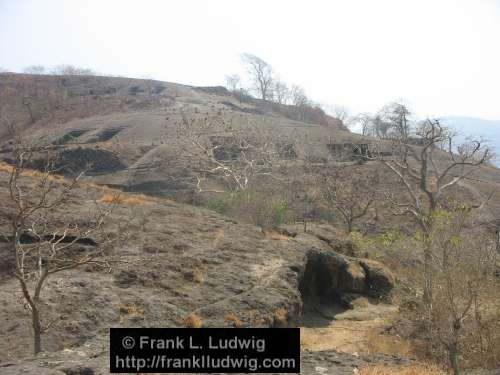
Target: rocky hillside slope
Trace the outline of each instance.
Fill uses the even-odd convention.
[[[319,334],[340,328],[330,324],[337,317],[353,322],[345,330],[364,325],[383,331],[387,316],[373,324],[372,315],[395,312],[387,299],[398,277],[381,263],[356,254],[337,237],[338,229],[327,225],[311,225],[306,234],[292,225],[269,229],[253,225],[242,217],[228,217],[201,206],[194,171],[200,161],[194,157],[194,146],[183,132],[213,130],[212,124],[236,131],[247,128],[259,129],[262,139],[285,146],[287,152],[275,166],[273,179],[258,181],[259,188],[272,192],[282,189],[276,181],[295,173],[299,182],[314,187],[312,176],[334,166],[349,165],[353,176],[377,170],[380,174],[380,190],[398,195],[405,193],[395,178],[374,161],[360,163],[349,155],[332,155],[332,145],[377,143],[382,148],[388,144],[349,133],[340,123],[317,108],[299,108],[268,103],[250,98],[240,98],[219,87],[199,88],[155,81],[83,76],[36,76],[0,74],[0,160],[0,201],[4,203],[0,215],[0,312],[0,374],[107,374],[109,327],[182,327],[189,315],[196,314],[204,327],[271,327],[302,326],[308,335],[303,348],[303,373],[352,373],[358,367],[371,363],[403,364],[409,361],[400,357],[357,352],[359,345],[351,345],[344,351],[321,340]],[[52,212],[53,219],[75,218],[83,223],[90,207],[109,203],[111,197],[120,194],[119,203],[106,222],[106,233],[121,240],[106,246],[107,256],[115,261],[105,270],[89,266],[56,274],[49,279],[42,293],[43,321],[49,327],[43,334],[44,355],[31,357],[30,311],[23,300],[18,281],[11,275],[12,263],[8,245],[9,228],[6,223],[13,211],[8,189],[9,169],[13,149],[12,128],[27,141],[48,143],[57,156],[59,171],[67,179],[80,169],[88,169],[80,187],[73,191],[66,210]],[[498,169],[486,165],[450,192],[457,198],[466,197],[474,202],[481,202],[486,195],[500,186]],[[398,228],[411,234],[412,223],[393,216],[381,203],[381,211],[364,223],[363,227],[375,231]],[[87,247],[103,245],[104,238],[96,237],[72,247],[76,255]],[[500,201],[491,198],[485,215],[500,217]]]
[[[201,318],[203,327],[249,326],[286,327],[301,316],[303,310],[319,305],[330,306],[336,304],[349,308],[349,303],[357,297],[384,298],[391,290],[394,280],[390,272],[377,262],[349,257],[332,251],[332,247],[311,234],[295,234],[263,233],[260,228],[232,220],[211,211],[177,203],[164,199],[125,195],[107,223],[106,230],[109,235],[127,233],[126,239],[113,246],[107,257],[120,260],[106,271],[90,266],[57,274],[49,279],[42,294],[44,322],[50,322],[50,327],[43,335],[44,348],[49,354],[19,363],[19,358],[30,357],[32,341],[29,325],[30,312],[22,302],[18,281],[9,273],[9,252],[6,243],[0,241],[2,255],[0,297],[4,303],[0,308],[0,325],[6,329],[0,331],[0,366],[2,373],[45,373],[49,374],[68,373],[102,374],[107,372],[107,355],[106,343],[109,327],[183,327],[189,314],[195,314]],[[304,354],[304,369],[313,373],[313,365],[334,366],[343,369],[341,373],[348,373],[363,360],[329,351],[320,355]],[[78,199],[84,194],[97,202],[110,193],[110,189],[88,186],[72,193],[71,215],[85,217],[87,206]],[[0,197],[7,203],[7,174],[0,172]],[[98,246],[102,239],[95,237],[83,244],[75,244],[73,251],[78,252],[84,246]],[[91,372],[71,372],[82,366]],[[8,203],[3,212],[8,216],[12,208]],[[391,362],[395,360],[381,356],[379,360]],[[1,234],[7,235],[7,227],[1,227]],[[43,370],[39,367],[60,370]],[[122,222],[128,218],[125,228]]]

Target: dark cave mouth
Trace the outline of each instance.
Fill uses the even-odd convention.
[[[308,255],[304,269],[299,281],[299,292],[300,290],[304,311],[319,305],[339,305],[341,302],[341,298],[342,294],[332,286],[337,284],[335,279],[336,275],[331,272],[331,270],[323,257],[309,257]]]

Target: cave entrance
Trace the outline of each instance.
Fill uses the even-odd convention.
[[[335,315],[343,312],[347,310],[341,301],[342,293],[336,288],[339,283],[339,277],[344,271],[343,266],[330,262],[321,255],[317,253],[308,255],[304,270],[299,281],[299,289],[303,304],[302,316],[299,323],[302,326],[318,327],[328,325],[331,320],[335,319]]]

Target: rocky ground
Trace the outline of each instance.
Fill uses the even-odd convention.
[[[19,374],[34,375],[102,375],[109,373],[109,360],[106,348],[106,343],[89,343],[84,347],[74,350],[67,350],[63,352],[43,354],[35,358],[27,358],[21,363],[0,363],[0,372],[5,375],[15,375]],[[359,368],[376,364],[392,366],[404,366],[410,364],[410,360],[394,356],[381,355],[363,356],[363,357],[335,351],[302,351],[301,356],[301,374],[322,375],[332,374],[337,375],[347,375],[355,373]]]
[[[32,341],[29,325],[30,313],[22,298],[18,282],[4,270],[1,277],[0,297],[3,303],[0,307],[0,372],[5,374],[24,373],[57,374],[59,370],[67,374],[93,374],[106,373],[108,365],[107,339],[110,327],[182,327],[188,314],[195,313],[201,317],[203,327],[232,327],[234,322],[226,317],[233,312],[243,327],[256,326],[266,327],[307,326],[304,330],[303,373],[317,372],[316,367],[335,368],[336,373],[351,373],[354,367],[365,361],[350,349],[343,355],[330,349],[344,350],[339,347],[321,347],[318,342],[307,345],[308,340],[316,341],[314,335],[322,335],[321,330],[311,335],[307,312],[321,310],[323,305],[330,314],[323,312],[322,318],[331,320],[336,317],[333,306],[356,310],[362,297],[371,300],[375,307],[390,292],[394,278],[380,263],[340,254],[328,243],[312,234],[289,232],[264,232],[256,226],[240,223],[211,211],[160,199],[141,197],[140,203],[124,200],[113,214],[109,231],[119,231],[119,218],[131,217],[127,229],[131,234],[124,243],[115,247],[109,256],[121,259],[109,273],[89,267],[56,274],[49,279],[42,294],[44,324],[48,327],[43,336],[43,346],[47,353],[35,358],[30,358]],[[95,195],[107,193],[94,187]],[[0,194],[5,194],[5,185],[0,185]],[[77,370],[79,365],[93,370]],[[2,251],[8,250],[0,243]]]

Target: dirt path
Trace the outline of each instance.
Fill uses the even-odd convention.
[[[400,354],[407,355],[410,350],[408,343],[395,336],[383,334],[385,328],[389,326],[397,313],[397,308],[391,305],[383,304],[373,304],[366,301],[363,306],[359,306],[352,310],[343,311],[332,307],[319,306],[312,311],[306,312],[299,323],[301,330],[301,346],[303,350],[315,351],[334,350],[357,355],[382,353],[387,354]]]

